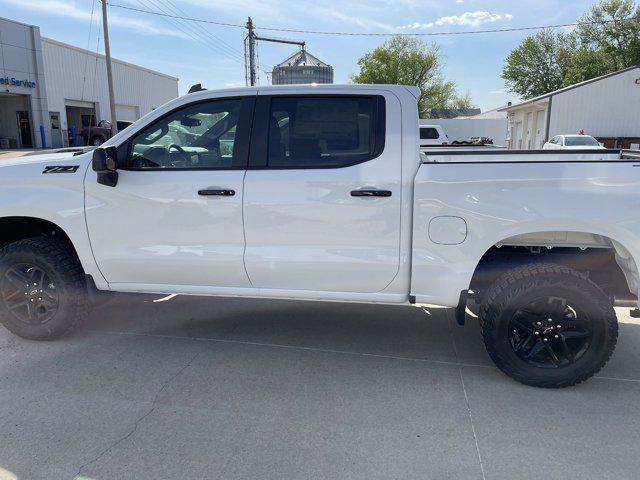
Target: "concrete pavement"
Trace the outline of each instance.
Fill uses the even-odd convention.
[[[442,309],[187,297],[119,295],[110,303],[96,310],[83,330],[68,339],[45,343],[24,341],[0,329],[0,479],[301,479],[502,479],[525,478],[566,479],[635,478],[640,466],[638,447],[640,440],[640,353],[640,325],[620,310],[621,330],[617,351],[607,367],[587,383],[565,390],[543,390],[516,384],[494,368],[484,351],[475,321],[459,328]]]

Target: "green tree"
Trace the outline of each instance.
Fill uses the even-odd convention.
[[[640,8],[633,0],[604,0],[593,6],[590,11],[581,18],[577,31],[577,36],[580,42],[581,50],[600,53],[599,61],[605,64],[607,73],[640,64]]]
[[[356,83],[397,84],[417,86],[422,90],[418,101],[421,118],[428,118],[431,108],[454,108],[458,105],[471,106],[470,96],[458,97],[455,83],[445,79],[442,70],[443,66],[438,45],[433,43],[428,44],[413,37],[397,35],[390,38],[373,51],[365,54],[357,61],[360,72],[350,78]]]
[[[567,86],[604,75],[616,70],[616,68],[612,68],[607,55],[603,52],[599,50],[589,50],[585,48],[581,48],[571,55],[570,62],[565,74],[563,81],[563,86]]]
[[[450,107],[456,109],[461,110],[465,110],[475,108],[475,106],[473,103],[469,92],[464,93],[466,94],[456,96],[450,103]]]
[[[516,48],[512,50],[506,60],[502,75],[509,90],[527,99],[576,83],[607,74],[621,69],[640,64],[640,7],[632,0],[602,0],[582,16],[575,31],[567,34],[544,30],[528,37]]]
[[[561,33],[555,33],[551,30],[545,29],[533,35],[528,36],[518,47],[511,51],[507,58],[501,75],[505,82],[508,90],[519,95],[525,99],[532,98],[544,94],[562,87],[565,76],[570,66],[571,54],[571,38]]]

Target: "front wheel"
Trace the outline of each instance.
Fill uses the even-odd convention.
[[[609,298],[599,287],[582,274],[574,270],[560,265],[538,263],[515,268],[502,275],[487,291],[480,309],[480,319],[485,346],[493,361],[504,373],[524,384],[541,387],[556,388],[575,385],[591,377],[601,369],[610,357],[616,345],[618,330],[617,320]]]
[[[0,250],[0,322],[13,333],[21,337],[34,340],[47,340],[64,336],[78,327],[87,314],[89,305],[85,277],[79,261],[67,245],[52,238],[42,237],[34,237],[15,242]]]

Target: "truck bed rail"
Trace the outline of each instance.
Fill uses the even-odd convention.
[[[613,162],[636,161],[640,160],[640,152],[605,149],[581,150],[523,150],[480,149],[476,150],[450,151],[421,151],[422,163],[538,163],[561,162],[578,162],[582,163],[599,162]]]

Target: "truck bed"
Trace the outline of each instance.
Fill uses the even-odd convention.
[[[529,163],[554,162],[600,162],[623,161],[640,161],[640,151],[624,150],[606,150],[602,149],[586,150],[514,150],[490,149],[469,147],[463,150],[443,148],[426,150],[422,149],[421,153],[422,163],[512,163],[516,162]]]
[[[430,152],[424,155],[414,183],[413,251],[411,292],[419,302],[430,303],[444,302],[447,306],[455,306],[461,291],[468,286],[479,259],[493,247],[521,244],[522,237],[535,242],[536,238],[552,239],[554,246],[571,245],[575,238],[574,233],[582,234],[586,246],[594,242],[603,247],[615,249],[621,264],[629,257],[640,258],[640,218],[637,213],[640,206],[640,159],[640,152],[612,150],[575,151],[488,151]],[[626,269],[631,277],[637,278],[637,270],[632,261]],[[539,247],[550,248],[546,241]]]

